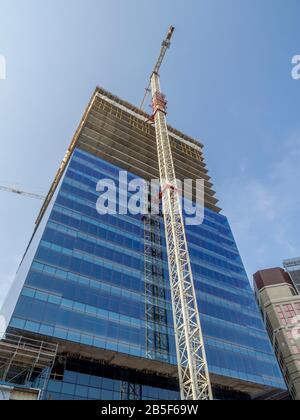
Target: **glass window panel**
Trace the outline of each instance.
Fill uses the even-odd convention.
[[[88,394],[88,388],[87,386],[77,385],[75,390],[75,394],[79,396],[80,397],[87,398]]]
[[[75,384],[67,383],[63,383],[61,392],[68,395],[73,395],[75,392]]]

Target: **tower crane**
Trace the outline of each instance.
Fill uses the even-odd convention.
[[[13,187],[9,187],[3,186],[0,185],[0,190],[3,191],[20,195],[35,199],[44,200],[45,198],[44,196],[37,194],[29,192],[24,191]]]
[[[166,97],[161,92],[159,72],[167,50],[171,46],[171,41],[175,28],[170,26],[167,36],[163,42],[158,60],[150,77],[150,83],[143,99],[141,107],[146,103],[148,93],[152,92],[153,120],[155,124],[161,191],[167,247],[174,325],[177,355],[180,391],[182,400],[212,400],[213,398],[200,320],[186,235],[179,191],[177,184],[172,153],[168,131],[166,115],[167,104]]]
[[[180,193],[177,183],[166,118],[167,103],[165,95],[161,92],[159,72],[167,51],[171,44],[171,41],[175,28],[171,26],[163,42],[159,57],[152,72],[149,85],[146,91],[141,106],[142,110],[149,94],[152,93],[153,120],[155,125],[159,169],[161,188],[161,194],[167,247],[175,336],[178,366],[179,383],[182,400],[212,400],[213,398],[200,319],[188,247],[180,198]],[[1,190],[37,199],[45,200],[43,196],[13,188],[0,186]]]

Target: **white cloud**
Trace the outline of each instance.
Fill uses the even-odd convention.
[[[245,173],[241,172],[240,178],[224,181],[221,200],[225,213],[228,217],[250,277],[256,270],[276,265],[281,267],[283,258],[300,256],[299,237],[299,218],[300,197],[299,193],[300,175],[300,135],[293,137],[282,143],[281,154],[275,162],[268,162],[266,169],[267,175],[263,178],[249,173],[250,166],[246,168]]]

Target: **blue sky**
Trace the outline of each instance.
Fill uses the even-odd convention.
[[[300,52],[300,2],[296,0],[151,0],[0,0],[0,54],[5,56],[7,63],[7,80],[0,80],[0,184],[19,186],[38,193],[46,193],[96,84],[134,103],[139,104],[162,39],[170,23],[176,26],[176,34],[162,72],[162,84],[169,101],[169,122],[179,129],[201,140],[205,145],[206,160],[222,207],[231,224],[249,276],[257,269],[281,265],[282,259],[300,255],[299,236],[300,122],[299,118],[300,82],[291,78],[292,57]],[[12,280],[32,232],[41,202],[0,192],[0,260],[1,274],[0,302]]]

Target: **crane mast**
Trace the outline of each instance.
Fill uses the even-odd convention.
[[[176,177],[166,118],[166,109],[167,103],[165,97],[161,92],[159,74],[159,70],[174,31],[174,27],[171,27],[165,40],[162,45],[160,56],[152,74],[150,83],[152,95],[153,116],[155,125],[159,168],[166,239],[167,246],[174,325],[178,364],[179,382],[182,400],[212,400],[212,393],[201,326],[187,242],[179,192]]]

